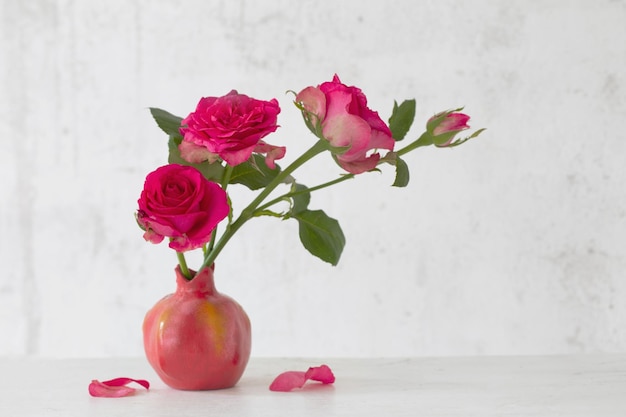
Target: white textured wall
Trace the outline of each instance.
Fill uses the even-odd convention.
[[[315,195],[312,204],[340,220],[348,241],[340,266],[333,268],[309,256],[299,245],[295,224],[264,218],[243,228],[217,262],[217,288],[239,300],[253,320],[254,355],[443,355],[564,353],[626,350],[626,133],[626,1],[334,1],[1,0],[0,13],[0,354],[59,356],[142,355],[140,326],[146,309],[174,287],[175,255],[164,245],[145,244],[132,216],[145,174],[166,161],[166,139],[152,121],[146,107],[162,107],[184,117],[202,95],[223,95],[233,88],[260,99],[279,98],[282,128],[267,141],[288,146],[288,161],[314,141],[283,91],[317,84],[338,73],[346,83],[363,87],[372,105],[386,120],[394,99],[417,98],[420,122],[439,110],[464,104],[475,126],[489,129],[480,139],[455,150],[426,149],[409,155],[413,177],[408,189],[391,189],[392,175],[369,175]],[[327,158],[298,178],[311,186],[317,170],[329,175],[341,172]],[[234,199],[249,198],[247,193],[234,191]]]

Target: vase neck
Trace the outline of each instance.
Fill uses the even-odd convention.
[[[191,270],[189,270],[193,277],[191,280],[187,280],[180,271],[180,267],[178,265],[175,270],[176,274],[177,293],[187,293],[210,294],[216,293],[214,282],[213,267],[206,267],[198,272]]]

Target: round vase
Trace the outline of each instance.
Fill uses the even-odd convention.
[[[146,314],[143,325],[143,337],[145,353],[149,362],[161,379],[172,388],[184,390],[210,390],[228,388],[234,386],[243,374],[250,355],[251,345],[251,328],[248,316],[239,304],[231,298],[215,290],[212,267],[203,268],[190,280],[185,279],[177,265],[176,270],[176,292],[163,298]]]

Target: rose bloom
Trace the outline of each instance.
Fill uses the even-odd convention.
[[[228,204],[226,192],[217,184],[208,180],[194,167],[175,164],[170,164],[161,167],[147,175],[142,193],[138,201],[137,221],[144,230],[144,238],[153,243],[159,243],[166,237],[171,238],[169,247],[179,252],[191,250],[200,247],[210,240],[212,232],[220,221],[228,215],[230,208]]]
[[[467,123],[471,117],[462,113],[454,112],[446,115],[432,130],[432,136],[437,137],[436,146],[443,147],[447,147],[453,142],[454,138],[457,133],[470,127]],[[435,119],[443,115],[440,113],[430,118],[427,124],[427,129]]]
[[[339,151],[335,155],[338,164],[347,171],[354,174],[359,174],[374,169],[380,159],[380,154],[371,150],[380,149],[393,150],[395,142],[392,137],[389,127],[382,121],[377,112],[373,111],[367,107],[367,99],[358,87],[343,85],[336,74],[332,81],[323,83],[316,87],[307,87],[297,94],[296,101],[302,103],[304,109],[314,116],[313,124],[320,123],[324,138],[328,140],[333,147],[348,149],[344,151]]]
[[[183,141],[179,147],[181,157],[190,162],[200,162],[208,160],[212,163],[219,158],[234,166],[247,161],[253,152],[263,153],[267,154],[266,160],[269,167],[274,169],[274,160],[284,157],[285,148],[272,146],[260,140],[277,129],[277,116],[280,112],[280,108],[276,99],[265,101],[254,99],[233,90],[226,95],[221,97],[205,97],[200,99],[195,111],[191,113],[182,121],[180,131],[183,136]]]

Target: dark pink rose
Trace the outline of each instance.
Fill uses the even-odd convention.
[[[380,159],[380,154],[374,150],[381,149],[393,150],[395,142],[392,137],[389,127],[382,121],[377,112],[373,111],[367,107],[367,99],[358,87],[343,85],[336,74],[331,82],[326,82],[316,87],[307,87],[297,94],[296,102],[302,103],[304,109],[313,116],[312,125],[320,124],[324,138],[328,140],[333,147],[346,149],[335,154],[338,164],[350,173],[357,174],[374,169]]]
[[[137,220],[140,226],[145,230],[144,238],[153,243],[160,243],[165,236],[171,239],[169,246],[179,252],[186,251],[200,247],[210,240],[212,232],[219,222],[228,215],[230,208],[227,201],[226,193],[219,185],[204,178],[198,170],[192,167],[175,164],[169,164],[156,169],[146,177],[144,188],[138,201],[139,209],[137,213]]]
[[[179,148],[182,157],[190,162],[199,162],[204,159],[212,162],[219,157],[233,167],[248,160],[263,137],[277,130],[277,116],[280,112],[280,108],[276,99],[269,101],[263,101],[251,98],[234,90],[226,95],[221,97],[205,97],[200,100],[195,111],[189,114],[182,122],[180,131],[184,139]]]
[[[438,121],[444,113],[440,113],[430,118],[427,124],[427,129],[430,130],[435,142],[436,146],[443,147],[449,146],[453,141],[457,133],[470,127],[467,123],[471,117],[468,115],[456,112],[451,112],[446,115],[442,119]]]

